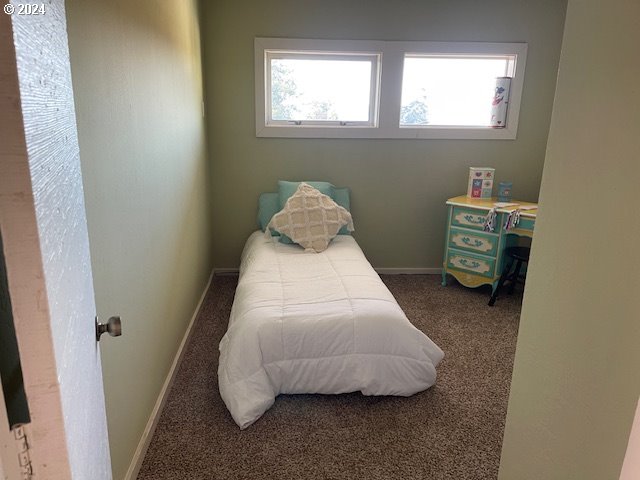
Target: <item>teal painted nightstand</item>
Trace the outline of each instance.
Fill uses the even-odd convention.
[[[518,226],[507,231],[504,227],[508,214],[519,206],[537,206],[537,204],[512,200],[519,205],[496,210],[497,215],[494,232],[483,231],[487,216],[497,199],[472,199],[465,196],[450,198],[446,203],[448,208],[446,236],[442,275],[442,285],[447,286],[447,274],[451,274],[463,285],[474,288],[484,284],[491,284],[494,291],[503,268],[505,248],[515,243],[514,235],[532,237],[536,219],[537,209],[522,211]]]

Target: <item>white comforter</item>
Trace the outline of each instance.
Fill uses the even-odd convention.
[[[220,344],[219,385],[221,395],[235,422],[243,429],[255,422],[274,402],[279,393],[314,393],[333,394],[360,391],[365,395],[393,395],[408,396],[432,386],[436,380],[436,367],[444,355],[439,347],[410,323],[392,295],[375,272],[352,237],[344,234],[336,237],[327,250],[321,253],[305,253],[298,245],[286,245],[264,236],[262,232],[255,232],[249,238],[243,251],[239,280],[231,313],[228,330]]]

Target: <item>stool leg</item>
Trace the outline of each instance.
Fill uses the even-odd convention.
[[[488,303],[489,307],[494,305],[500,289],[501,289],[505,282],[507,278],[512,265],[514,261],[511,261],[506,263],[497,285]]]
[[[508,291],[509,295],[514,293],[516,283],[519,276],[522,264],[522,260],[518,260],[516,264],[515,270],[511,278],[512,279],[511,284]]]

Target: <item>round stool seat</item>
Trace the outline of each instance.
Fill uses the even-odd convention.
[[[525,262],[529,262],[530,251],[531,251],[530,247],[514,246],[512,247],[507,247],[505,250],[505,254],[514,259],[519,260]]]

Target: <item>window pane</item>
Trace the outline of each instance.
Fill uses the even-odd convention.
[[[492,58],[405,56],[402,93],[400,126],[488,126],[491,118],[491,109],[497,77],[503,77],[508,73],[509,57]]]
[[[330,60],[317,58],[309,59],[297,59],[271,59],[271,119],[277,121],[319,121],[368,122],[370,113],[372,61],[368,60]]]

